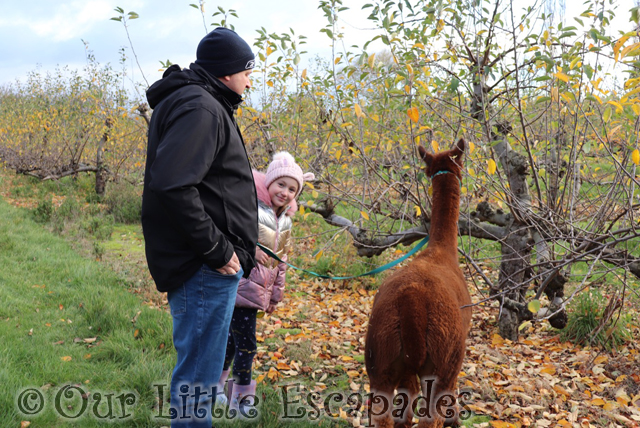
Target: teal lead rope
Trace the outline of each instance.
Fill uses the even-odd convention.
[[[370,271],[365,273],[353,276],[333,276],[321,274],[300,268],[283,261],[268,248],[259,243],[257,244],[259,248],[272,258],[292,268],[313,276],[334,280],[343,280],[350,279],[377,274],[397,265],[413,255],[423,247],[428,242],[429,238],[428,236],[424,238],[414,247],[410,251],[400,258]]]
[[[384,271],[400,263],[413,255],[423,247],[426,245],[429,240],[429,236],[425,236],[418,244],[402,257],[396,260],[365,273],[353,276],[333,276],[321,274],[300,268],[283,261],[268,248],[259,243],[257,245],[259,248],[272,258],[292,268],[307,274],[321,278],[336,280],[344,280],[373,275]],[[434,174],[431,178],[432,181],[437,176],[442,174],[453,173],[449,171],[443,170]],[[461,186],[462,186],[460,179],[456,176]]]

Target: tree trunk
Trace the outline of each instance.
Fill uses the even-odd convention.
[[[137,108],[138,114],[142,117],[143,117],[147,125],[148,126],[149,126],[151,118],[151,109],[150,109],[148,104],[146,103],[141,103]]]
[[[104,150],[105,146],[108,141],[109,137],[109,132],[112,126],[112,121],[108,118],[105,122],[106,129],[101,140],[100,140],[97,151],[96,160],[95,187],[96,194],[100,196],[104,196],[105,192],[106,184],[106,171],[104,165]]]
[[[531,247],[529,243],[529,227],[515,220],[509,227],[506,239],[502,241],[501,250],[501,260],[498,287],[497,292],[515,302],[524,303],[527,288],[525,274],[529,265],[529,259],[531,255]],[[504,338],[514,341],[518,340],[518,328],[521,322],[526,319],[530,319],[532,314],[509,307],[501,305],[499,320],[499,333]]]

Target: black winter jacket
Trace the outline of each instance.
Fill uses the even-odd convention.
[[[166,70],[162,79],[154,83],[146,92],[150,107],[154,109],[149,128],[142,208],[142,221],[146,255],[149,269],[159,291],[168,291],[180,286],[205,264],[214,269],[225,266],[235,251],[247,277],[255,264],[255,250],[258,237],[257,200],[251,169],[242,137],[233,116],[233,112],[242,101],[241,97],[196,64],[191,64],[190,69],[181,70],[176,64]]]

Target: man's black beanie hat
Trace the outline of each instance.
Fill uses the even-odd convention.
[[[255,64],[255,57],[249,45],[236,33],[232,30],[222,27],[218,27],[205,36],[200,42],[197,48],[195,63],[202,67],[214,76],[219,77],[230,75],[246,70],[253,69]]]

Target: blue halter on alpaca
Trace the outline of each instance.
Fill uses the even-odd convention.
[[[433,180],[436,176],[449,173],[449,174],[453,174],[458,180],[461,188],[462,186],[462,184],[460,180],[457,175],[456,176],[453,172],[446,170],[442,170],[437,172],[431,176],[431,180],[433,181]]]

